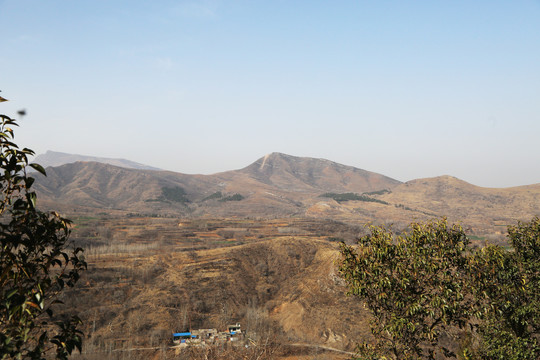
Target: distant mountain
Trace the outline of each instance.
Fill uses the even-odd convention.
[[[91,211],[114,210],[144,214],[160,214],[169,216],[210,217],[284,217],[288,216],[313,217],[358,223],[373,222],[393,223],[400,226],[415,220],[423,220],[445,216],[452,222],[460,222],[480,234],[505,234],[505,226],[540,214],[540,184],[512,188],[498,189],[482,188],[450,176],[414,180],[403,183],[383,175],[321,159],[298,157],[272,152],[244,168],[210,175],[192,175],[173,172],[132,169],[94,162],[77,162],[47,169],[48,177],[38,175],[35,187],[42,205],[63,211],[72,211],[83,207]]]
[[[118,159],[72,154],[52,151],[48,150],[45,154],[41,154],[36,157],[34,161],[44,167],[54,166],[58,166],[79,161],[92,161],[126,168],[144,170],[161,170],[161,169],[127,160],[123,159]]]
[[[189,213],[193,215],[246,216],[250,214],[267,215],[278,214],[282,215],[305,214],[306,202],[326,192],[363,192],[393,188],[401,182],[382,175],[320,159],[296,157],[278,153],[273,153],[262,158],[243,169],[224,172],[212,175],[190,175],[165,171],[153,171],[123,168],[96,162],[79,162],[48,168],[47,178],[39,177],[36,188],[40,193],[40,198],[65,205],[98,207],[133,211],[156,212],[174,212]],[[182,201],[167,200],[166,192],[177,188],[185,193]],[[243,201],[233,201],[239,198],[237,194],[241,195]],[[227,196],[237,196],[228,201]]]
[[[164,209],[169,212],[186,210],[185,202],[179,201],[171,201],[163,196],[167,189],[188,189],[190,197],[195,197],[205,189],[214,185],[214,183],[208,183],[203,175],[187,175],[165,171],[144,170],[132,169],[95,162],[76,162],[54,167],[47,167],[47,178],[38,173],[35,188],[42,200],[64,207],[83,207],[137,211],[148,213],[153,212],[159,212]],[[190,201],[186,197],[186,202]]]
[[[304,157],[297,157],[280,153],[271,153],[259,159],[245,168],[238,171],[262,182],[284,190],[293,191],[318,192],[322,191],[329,192],[367,192],[377,190],[393,188],[401,182],[383,175],[340,164],[324,159]]]
[[[454,177],[445,175],[438,177],[412,180],[395,187],[392,192],[381,195],[380,199],[393,204],[400,204],[416,211],[450,217],[464,222],[487,223],[494,225],[505,225],[513,222],[517,219],[528,220],[535,215],[540,215],[540,184],[507,188],[485,188],[473,185]],[[504,226],[501,231],[506,232]]]

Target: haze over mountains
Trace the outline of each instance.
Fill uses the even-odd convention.
[[[479,187],[449,176],[413,180],[403,183],[383,175],[322,159],[298,157],[272,152],[244,168],[210,175],[191,175],[167,171],[149,170],[143,165],[144,169],[129,168],[134,163],[123,160],[115,160],[124,167],[91,161],[77,162],[47,168],[47,178],[39,177],[36,186],[41,203],[63,209],[92,208],[146,214],[158,214],[170,216],[253,217],[308,216],[358,222],[370,221],[402,223],[447,215],[452,221],[459,221],[481,233],[499,232],[497,226],[528,219],[540,213],[540,184],[500,189]],[[49,163],[57,163],[61,160],[78,158],[62,155],[55,159],[55,153],[48,153]],[[349,194],[347,199],[339,198],[339,194]]]
[[[35,162],[45,167],[53,166],[58,166],[79,161],[92,161],[128,168],[147,170],[161,170],[161,169],[145,165],[128,160],[122,159],[117,159],[91,156],[74,154],[52,151],[48,150],[45,154],[40,154],[35,158]]]

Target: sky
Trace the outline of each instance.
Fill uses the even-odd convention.
[[[242,168],[271,152],[327,159],[389,176],[402,181],[448,174],[482,187],[506,187],[540,183],[540,0],[412,1],[311,1],[277,0],[270,1],[204,0],[197,1],[81,0],[0,0],[0,95],[10,100],[0,104],[0,112],[14,117],[20,108],[28,111],[16,132],[16,142],[41,154],[49,150],[102,157],[123,158],[164,169],[191,174],[208,174]]]

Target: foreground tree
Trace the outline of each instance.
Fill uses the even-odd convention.
[[[384,227],[371,227],[371,234],[360,238],[358,247],[341,244],[342,259],[339,269],[349,288],[349,293],[358,297],[364,302],[373,315],[371,329],[375,340],[374,344],[360,344],[358,353],[364,358],[379,359],[383,358],[404,359],[434,359],[438,352],[447,357],[452,355],[450,350],[441,346],[436,346],[442,331],[449,325],[464,326],[469,317],[469,310],[471,305],[465,297],[466,284],[463,277],[467,264],[467,249],[468,241],[461,227],[455,225],[450,227],[445,219],[425,224],[413,223],[409,233],[398,237]]]
[[[53,356],[59,359],[66,359],[76,347],[80,352],[82,341],[81,332],[76,328],[81,321],[75,316],[54,316],[53,311],[55,304],[61,304],[58,298],[64,288],[74,286],[86,264],[79,248],[68,252],[69,221],[52,212],[48,213],[36,210],[36,194],[31,189],[35,179],[27,174],[28,166],[45,175],[44,169],[36,164],[29,164],[28,157],[34,154],[32,150],[25,148],[21,149],[15,144],[13,127],[17,126],[16,121],[8,116],[0,115],[0,321],[0,359],[13,358],[40,359]]]
[[[521,222],[508,228],[508,239],[512,247],[511,252],[497,246],[487,246],[471,257],[471,289],[476,300],[476,307],[478,316],[481,320],[478,325],[478,330],[481,340],[477,349],[472,348],[471,353],[482,359],[519,360],[535,360],[540,359],[540,220],[537,216],[529,222]]]
[[[456,357],[453,353],[443,347],[439,340],[443,331],[450,326],[464,327],[468,323],[465,345],[459,351],[461,359],[504,360],[540,360],[540,220],[537,216],[532,221],[508,227],[509,250],[497,246],[489,245],[477,251],[468,248],[468,241],[461,227],[455,225],[450,227],[445,220],[424,224],[412,223],[410,232],[403,236],[396,236],[383,227],[371,227],[371,234],[360,239],[357,247],[342,244],[340,270],[349,287],[349,293],[359,297],[373,314],[372,331],[375,340],[373,344],[360,344],[359,355],[364,359],[434,359],[437,352],[446,357]]]

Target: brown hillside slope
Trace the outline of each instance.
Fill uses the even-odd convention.
[[[366,201],[348,201],[339,203],[329,198],[319,198],[306,210],[306,215],[315,218],[330,218],[351,223],[364,223],[368,222],[393,224],[396,229],[403,228],[413,221],[424,221],[435,218],[446,217],[452,222],[461,223],[476,240],[487,240],[505,243],[506,225],[512,225],[519,221],[527,221],[540,214],[540,184],[502,189],[479,187],[450,176],[442,176],[434,178],[413,180],[396,186],[388,192],[368,195],[376,202]]]
[[[82,310],[82,316],[89,336],[88,351],[111,347],[150,346],[169,343],[170,333],[191,328],[223,328],[229,323],[238,321],[253,336],[278,338],[287,343],[304,343],[326,345],[334,348],[351,350],[357,341],[368,338],[367,315],[355,299],[344,295],[345,290],[336,274],[334,262],[338,255],[336,244],[317,240],[287,237],[239,246],[209,250],[200,250],[195,253],[175,252],[173,248],[150,250],[140,254],[101,254],[99,258],[90,258],[91,268],[82,280],[86,287],[71,291],[64,300]]]
[[[38,176],[36,187],[41,199],[51,206],[72,207],[82,206],[109,209],[118,209],[135,212],[189,214],[193,216],[207,215],[214,216],[265,216],[302,215],[305,211],[304,201],[326,192],[338,192],[349,191],[360,192],[385,189],[395,187],[399,182],[381,175],[319,159],[296,157],[274,153],[243,169],[211,175],[190,175],[171,172],[127,169],[95,162],[78,162],[48,169],[48,177]],[[172,188],[179,187],[185,191],[186,202],[180,203],[160,198],[164,187]],[[208,197],[219,192],[224,197],[240,193],[244,199],[238,202],[206,201]]]
[[[293,215],[303,216],[313,199],[326,192],[366,192],[375,190],[390,189],[401,182],[382,175],[356,168],[335,163],[329,160],[294,156],[278,153],[272,153],[256,161],[252,164],[242,169],[216,174],[211,176],[219,179],[219,186],[213,188],[209,191],[219,191],[227,193],[240,193],[246,198],[239,202],[232,202],[227,204],[212,202],[201,204],[193,213],[198,215],[203,214],[213,216],[289,216]]]
[[[495,233],[500,237],[505,231],[504,225],[513,224],[518,220],[527,220],[540,213],[540,184],[512,188],[498,189],[482,188],[448,176],[417,180],[401,183],[381,175],[319,159],[302,158],[275,153],[258,160],[244,169],[209,175],[190,175],[171,172],[134,170],[90,162],[81,162],[48,169],[49,176],[45,178],[39,176],[35,185],[41,204],[64,211],[84,207],[91,211],[109,211],[114,209],[131,213],[199,217],[282,217],[289,216],[327,218],[356,223],[375,222],[396,223],[403,226],[411,221],[446,216],[453,222],[460,222],[482,236]],[[337,202],[330,198],[320,198],[326,192],[341,193],[367,193],[363,200]],[[163,197],[163,189],[181,189],[185,194],[183,200]],[[231,195],[240,195],[237,201],[231,200]]]
[[[453,221],[476,223],[484,223],[493,225],[513,223],[517,220],[528,220],[534,216],[540,214],[540,184],[503,189],[479,187],[450,176],[441,176],[441,177],[413,180],[395,187],[391,193],[382,195],[380,199],[396,204],[405,204],[409,207],[441,216],[447,216]]]
[[[259,159],[247,167],[236,172],[247,175],[263,183],[272,185],[276,188],[292,192],[355,192],[359,193],[392,188],[401,182],[385,176],[353,167],[340,164],[324,159],[297,157],[280,153],[271,153]]]
[[[162,196],[162,187],[170,188],[179,187],[189,189],[191,193],[197,194],[214,185],[213,179],[199,175],[186,175],[172,172],[129,169],[95,162],[77,162],[56,167],[47,168],[47,177],[38,175],[35,187],[42,201],[63,206],[81,206],[108,209],[120,209],[132,211],[158,211],[162,209],[172,209],[181,213],[185,210],[185,205],[169,201],[155,201]]]

